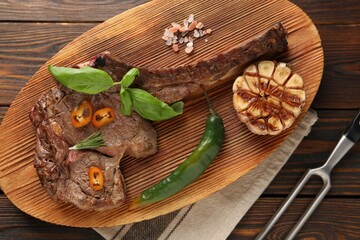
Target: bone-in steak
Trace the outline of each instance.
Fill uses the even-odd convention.
[[[144,157],[154,154],[157,149],[157,138],[156,133],[151,124],[133,112],[131,116],[127,117],[122,116],[119,110],[120,106],[118,92],[114,91],[91,96],[74,92],[63,87],[55,87],[47,93],[42,95],[30,113],[30,118],[36,128],[36,137],[35,166],[42,184],[53,199],[73,204],[82,209],[89,210],[101,210],[113,208],[122,203],[125,197],[125,184],[120,169],[120,161],[124,154],[136,157]],[[98,130],[90,124],[81,128],[76,128],[70,124],[70,113],[85,97],[91,101],[94,110],[106,107],[112,107],[115,111],[115,121],[101,128],[106,146],[93,150],[69,151],[69,148]],[[95,191],[89,185],[88,168],[94,166],[102,170],[105,181],[103,189]]]
[[[112,208],[120,204],[125,197],[125,187],[119,166],[120,160],[124,154],[136,157],[144,157],[156,153],[156,132],[149,123],[133,112],[130,117],[123,117],[119,110],[119,102],[118,89],[92,96],[87,96],[62,87],[55,87],[41,97],[30,113],[30,118],[36,128],[37,144],[36,142],[35,165],[40,179],[43,185],[53,199],[71,203],[82,209],[94,209],[99,210]],[[135,80],[135,85],[148,91],[167,103],[172,103],[194,94],[203,87],[210,88],[227,79],[234,79],[248,64],[261,58],[271,58],[287,49],[286,31],[281,24],[277,24],[259,36],[212,58],[203,60],[192,64],[165,69],[140,68],[140,77]],[[75,128],[70,123],[70,112],[85,98],[90,99],[95,110],[105,107],[112,107],[116,113],[116,120],[103,128],[102,132],[107,146],[95,150],[73,151],[68,148],[97,131],[91,124],[81,128]],[[105,52],[96,56],[87,62],[79,64],[75,67],[91,66],[107,71],[114,81],[119,81],[130,68],[134,67]],[[105,187],[98,192],[89,187],[88,170],[92,165],[98,167],[102,170],[105,180]]]
[[[154,69],[142,67],[138,67],[141,73],[139,78],[134,82],[137,86],[148,91],[163,101],[170,103],[180,100],[201,90],[202,86],[208,89],[218,85],[224,80],[233,79],[240,74],[243,69],[252,62],[260,59],[272,58],[286,50],[287,46],[286,31],[280,22],[274,25],[274,26],[257,37],[244,44],[241,44],[231,49],[212,58],[206,59],[192,64],[163,69]],[[90,66],[98,68],[108,72],[113,79],[117,81],[121,80],[122,76],[131,68],[137,66],[132,66],[110,54],[110,52],[105,52],[93,58],[87,62],[79,64],[78,67],[86,66]]]

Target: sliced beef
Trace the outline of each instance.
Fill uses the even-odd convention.
[[[89,210],[101,210],[113,208],[122,203],[125,197],[125,186],[120,169],[120,161],[125,153],[136,158],[145,157],[154,154],[157,149],[157,135],[152,125],[135,113],[128,117],[122,116],[119,110],[120,105],[118,92],[114,88],[113,92],[107,92],[96,95],[90,95],[80,94],[60,86],[51,89],[48,93],[42,95],[30,113],[30,118],[36,128],[36,135],[35,166],[41,182],[51,197],[56,200],[73,204],[82,209]],[[106,146],[93,150],[69,151],[69,147],[99,130],[93,127],[91,123],[84,127],[80,128],[73,127],[70,122],[70,112],[85,98],[91,100],[93,107],[93,111],[106,107],[112,107],[115,111],[115,121],[101,128]],[[105,184],[102,190],[95,191],[89,187],[88,168],[92,166],[100,167],[105,178]]]
[[[135,83],[137,86],[150,92],[165,102],[170,103],[180,100],[200,90],[202,86],[209,88],[215,86],[222,80],[231,79],[240,74],[243,69],[250,63],[261,58],[271,58],[283,52],[287,49],[286,31],[280,22],[271,28],[252,40],[245,44],[236,46],[233,48],[212,58],[206,59],[192,64],[163,69],[155,69],[139,67],[140,73],[140,77],[136,79]],[[115,81],[119,81],[126,72],[131,68],[137,66],[132,66],[110,54],[109,52],[104,52],[93,58],[87,62],[77,65],[77,67],[90,66],[98,68],[108,72]]]

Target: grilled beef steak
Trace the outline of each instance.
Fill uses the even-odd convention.
[[[35,166],[41,182],[51,197],[55,200],[71,203],[82,209],[89,210],[102,210],[112,208],[122,203],[125,197],[125,186],[119,166],[122,155],[127,154],[136,157],[145,157],[155,153],[157,149],[157,135],[151,124],[133,112],[131,116],[127,117],[122,116],[119,110],[120,106],[118,91],[108,92],[92,96],[78,93],[62,87],[55,87],[41,97],[31,111],[30,118],[36,128],[36,137]],[[112,107],[115,111],[115,121],[101,128],[106,146],[93,150],[69,151],[69,148],[98,130],[90,124],[80,128],[76,128],[70,124],[70,112],[85,98],[91,100],[94,111],[106,107]],[[103,189],[95,191],[89,185],[88,168],[94,166],[102,170],[105,181]]]
[[[188,65],[165,69],[154,69],[138,67],[140,71],[140,77],[136,79],[135,83],[138,87],[148,91],[163,101],[169,103],[178,101],[200,90],[202,86],[209,88],[215,86],[223,80],[230,79],[234,79],[250,63],[261,58],[271,58],[286,50],[287,48],[286,31],[282,25],[278,23],[258,37],[243,45],[236,46],[228,51],[209,59],[205,59],[196,63]],[[87,62],[77,65],[77,67],[89,66],[98,68],[107,72],[116,81],[121,80],[123,75],[131,68],[134,67],[124,62],[107,52],[105,52],[93,58]]]
[[[35,166],[40,179],[43,185],[53,199],[71,203],[82,209],[91,210],[100,210],[112,208],[120,204],[125,197],[125,187],[119,166],[121,158],[125,154],[135,157],[144,157],[156,153],[156,132],[149,123],[133,112],[130,117],[123,117],[119,110],[119,89],[114,88],[110,91],[100,94],[91,96],[78,93],[60,86],[52,89],[41,97],[31,111],[30,118],[36,128],[36,135],[37,139],[35,157]],[[271,58],[287,49],[286,31],[280,23],[276,25],[258,37],[245,44],[237,46],[215,57],[203,60],[193,64],[164,69],[139,68],[140,76],[133,82],[136,86],[148,91],[163,101],[169,103],[177,101],[194,94],[203,87],[209,88],[226,79],[234,79],[248,64],[261,58]],[[70,123],[70,113],[85,97],[92,102],[94,111],[106,107],[111,107],[115,110],[116,116],[115,121],[103,127],[102,131],[106,145],[95,150],[69,151],[70,147],[97,131],[91,124],[80,128],[73,127]],[[92,66],[108,72],[114,81],[120,81],[124,75],[132,66],[105,52],[75,67]],[[100,190],[94,190],[89,185],[88,169],[93,166],[100,168],[105,178],[104,188]]]

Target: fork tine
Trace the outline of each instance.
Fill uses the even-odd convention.
[[[290,231],[285,239],[289,240],[293,239],[305,223],[307,220],[312,214],[317,207],[328,192],[330,190],[331,186],[329,174],[328,174],[324,172],[320,169],[319,171],[314,171],[313,174],[321,177],[323,181],[323,187],[314,199],[312,203],[309,205],[307,209],[296,224]]]
[[[288,196],[286,199],[278,209],[276,212],[265,226],[261,232],[257,235],[255,239],[258,240],[262,240],[268,233],[275,224],[290,205],[295,198],[305,185],[310,178],[314,175],[314,171],[312,169],[307,171],[299,181],[296,186]]]

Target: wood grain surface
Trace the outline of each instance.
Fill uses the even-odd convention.
[[[311,133],[303,141],[269,187],[236,227],[228,239],[253,239],[271,216],[287,194],[307,168],[320,166],[329,155],[338,140],[341,133],[360,107],[359,83],[360,71],[359,65],[360,45],[359,39],[360,35],[360,3],[356,0],[337,1],[327,0],[310,1],[304,0],[291,0],[310,16],[319,31],[324,49],[325,61],[324,73],[320,89],[311,107],[318,111],[319,119]],[[103,21],[145,1],[98,1],[92,0],[79,3],[68,1],[4,1],[0,3],[0,26],[2,34],[0,36],[0,123],[11,102],[34,73],[52,56],[73,39]],[[327,197],[295,239],[358,239],[360,224],[360,177],[360,148],[357,144],[335,168],[332,177],[333,186]],[[0,190],[0,239],[101,239],[101,237],[91,229],[63,227],[40,221],[22,212],[13,205]],[[294,206],[295,212],[304,208],[305,201],[313,198],[318,186],[319,181],[312,181],[300,195]],[[279,221],[271,233],[272,239],[278,239],[286,234],[296,221],[296,217],[288,218]],[[98,10],[96,16],[86,11],[87,5],[92,5]],[[58,8],[69,9],[82,14],[68,14]]]
[[[91,227],[112,226],[144,220],[173,211],[199,200],[221,189],[245,174],[269,155],[284,141],[291,129],[277,136],[259,136],[251,134],[238,120],[232,105],[231,82],[224,83],[210,92],[214,107],[223,118],[226,131],[225,143],[217,159],[199,180],[181,192],[166,200],[144,208],[127,211],[128,202],[145,189],[166,176],[188,156],[195,147],[200,138],[208,110],[206,102],[197,100],[186,102],[185,113],[180,117],[168,121],[155,124],[158,135],[159,153],[141,161],[126,156],[122,161],[121,166],[127,187],[127,198],[124,204],[116,209],[100,212],[92,212],[80,210],[73,206],[56,203],[50,199],[39,182],[33,166],[34,131],[28,119],[28,113],[40,95],[55,84],[47,69],[48,65],[66,66],[82,62],[101,52],[108,50],[125,61],[136,66],[144,66],[152,68],[166,68],[195,62],[216,56],[230,49],[245,43],[270,28],[274,23],[282,22],[288,32],[289,49],[280,60],[291,63],[294,72],[299,73],[303,78],[307,98],[304,111],[311,105],[320,84],[323,70],[323,53],[318,32],[307,15],[294,5],[286,1],[269,1],[265,4],[261,1],[244,2],[230,1],[223,3],[216,1],[181,1],[169,4],[164,1],[154,1],[130,10],[108,20],[85,33],[62,49],[38,71],[13,102],[2,123],[0,140],[2,144],[0,156],[2,160],[0,183],[7,197],[21,210],[39,219],[53,223],[70,226]],[[176,54],[170,52],[159,38],[162,34],[164,28],[170,24],[168,19],[182,19],[190,11],[201,16],[216,34],[209,35],[207,44],[203,41],[197,43],[194,54],[190,57],[183,51]],[[15,118],[18,122],[17,126],[13,124]],[[224,10],[230,14],[224,15]],[[55,213],[49,215],[49,210]]]
[[[358,227],[359,222],[357,213],[360,211],[359,205],[354,199],[334,198],[329,199],[325,198],[317,210],[321,213],[315,215],[306,222],[303,230],[296,237],[296,239],[358,239],[359,231]],[[266,197],[261,199],[254,204],[254,206],[237,226],[228,239],[230,240],[239,239],[252,239],[261,231],[264,222],[271,218],[274,209],[276,209],[286,198],[270,198]],[[311,202],[312,198],[297,198],[292,204],[273,230],[267,237],[267,239],[285,239],[286,235],[290,231],[294,224],[301,216]],[[345,208],[340,208],[342,204],[348,206]]]

